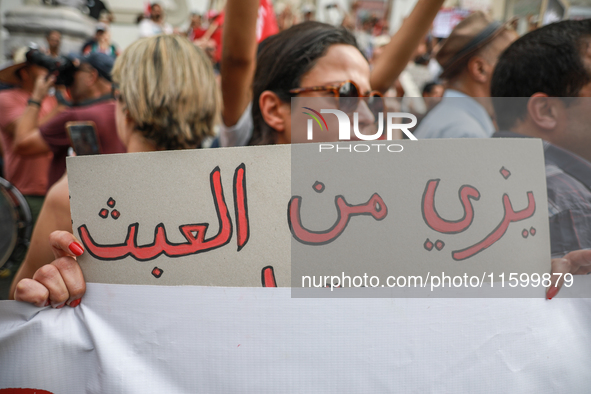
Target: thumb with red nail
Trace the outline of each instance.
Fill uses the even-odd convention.
[[[13,298],[18,301],[28,302],[40,307],[50,305],[55,308],[66,306],[74,307],[78,306],[86,290],[85,281],[81,270],[75,258],[85,253],[81,243],[70,233],[66,231],[54,231],[50,236],[50,243],[55,259],[49,264],[43,265],[34,273],[33,277],[20,280],[16,286]]]
[[[550,300],[556,296],[563,285],[565,280],[565,275],[569,274],[574,275],[582,275],[591,273],[591,250],[576,250],[567,254],[562,258],[557,258],[552,260],[551,271],[551,283],[546,292],[546,299]]]

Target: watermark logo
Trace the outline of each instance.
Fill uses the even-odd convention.
[[[324,118],[319,112],[311,108],[307,107],[302,107],[305,109],[310,111],[314,113],[315,114],[313,114],[306,112],[302,112],[307,115],[308,115],[314,119],[320,127],[323,132],[325,130],[324,129],[318,118],[320,118],[322,121],[328,132],[328,126],[325,119]],[[308,119],[307,139],[312,141],[313,137],[313,128],[312,119]]]
[[[379,111],[378,118],[378,129],[375,134],[364,134],[359,131],[359,116],[358,112],[353,112],[353,133],[359,140],[368,141],[373,141],[381,139],[384,133],[384,128],[386,133],[386,140],[393,140],[392,134],[394,130],[400,130],[411,140],[418,140],[409,130],[417,125],[417,120],[416,116],[410,113],[400,113],[396,112],[392,113],[386,113],[386,127],[384,127],[384,113]],[[321,114],[332,114],[337,116],[339,128],[339,140],[344,141],[348,141],[352,139],[351,130],[351,122],[348,114],[340,110],[334,109],[321,109],[320,112],[308,107],[302,107],[311,112],[303,112],[308,115],[313,119],[308,119],[307,126],[307,140],[313,140],[313,120],[315,120],[324,132],[322,122],[328,131],[327,122]],[[404,119],[410,119],[410,123],[394,123],[399,122]]]

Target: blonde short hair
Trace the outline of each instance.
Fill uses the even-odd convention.
[[[185,38],[171,35],[159,35],[138,40],[125,49],[115,62],[112,73],[113,82],[118,86],[120,97],[140,133],[159,148],[168,150],[200,147],[205,136],[213,135],[213,129],[217,118],[220,105],[220,98],[211,62],[204,53]]]

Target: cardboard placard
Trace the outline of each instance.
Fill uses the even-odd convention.
[[[232,286],[299,286],[303,275],[359,275],[365,273],[380,276],[382,285],[387,274],[423,276],[441,271],[456,275],[494,274],[488,281],[498,281],[500,272],[532,273],[548,272],[550,258],[545,176],[541,141],[530,139],[465,140],[394,141],[398,148],[372,154],[343,150],[322,151],[322,144],[312,144],[163,152],[68,158],[68,168],[74,234],[81,239],[87,252],[78,259],[89,282],[132,284]]]

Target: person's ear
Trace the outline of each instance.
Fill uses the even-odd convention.
[[[94,85],[98,80],[100,76],[97,70],[93,68],[91,73],[92,77],[90,81],[89,85]]]
[[[126,147],[129,145],[130,138],[133,134],[137,132],[136,128],[137,126],[130,114],[130,112],[125,105],[121,102],[121,111],[123,114],[123,124],[118,126],[118,136]],[[119,129],[121,127],[123,129]]]
[[[131,116],[129,111],[126,107],[123,109],[125,116],[125,120],[127,124],[131,124],[134,128],[135,126],[135,122],[133,118]]]
[[[265,122],[278,133],[283,133],[287,128],[286,122],[290,122],[290,118],[286,116],[286,106],[288,113],[291,109],[290,106],[282,101],[277,95],[277,94],[271,91],[263,91],[259,98],[259,105],[261,113]]]
[[[489,78],[489,70],[488,72],[489,65],[483,57],[479,56],[474,56],[468,61],[468,65],[467,65],[469,73],[474,80],[480,83],[486,83]]]
[[[128,106],[122,102],[124,101],[121,101],[121,111],[123,112],[125,121],[125,125],[128,129],[133,130],[137,127],[135,120],[133,119],[129,110],[127,107]]]
[[[21,81],[25,82],[29,80],[31,75],[28,68],[27,67],[23,67],[18,70],[17,71],[18,76]]]
[[[527,104],[528,115],[532,122],[541,130],[549,132],[554,130],[558,126],[559,110],[557,98],[548,97],[545,93],[536,93],[530,97]]]

